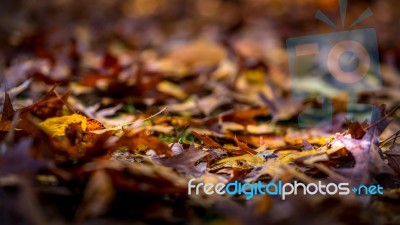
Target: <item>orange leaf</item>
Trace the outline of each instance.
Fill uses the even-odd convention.
[[[87,123],[86,132],[83,133],[83,141],[88,142],[92,142],[100,134],[93,133],[89,131],[92,131],[106,129],[106,127],[100,122],[94,119],[90,118],[86,118]]]
[[[106,127],[100,122],[96,120],[91,118],[87,118],[87,124],[86,131],[91,131],[95,130],[106,129]]]
[[[234,140],[240,149],[247,152],[248,153],[255,155],[257,154],[257,152],[249,147],[246,143],[239,141],[235,135]]]
[[[205,134],[200,134],[194,131],[191,132],[208,147],[213,148],[222,148],[222,146],[216,142],[211,138],[207,135]]]
[[[169,157],[173,155],[172,151],[169,146],[157,138],[153,136],[150,136],[146,135],[145,130],[140,131],[135,133],[131,131],[132,132],[126,132],[118,141],[114,147],[114,148],[118,148],[122,146],[126,146],[132,151],[136,151],[143,147],[154,150],[158,156],[164,155]]]

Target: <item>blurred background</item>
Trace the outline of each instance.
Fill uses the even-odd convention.
[[[99,55],[110,53],[117,57],[121,65],[128,65],[133,62],[144,61],[148,69],[163,73],[182,73],[183,69],[178,69],[174,63],[166,62],[166,58],[192,65],[208,65],[225,59],[219,55],[227,54],[229,61],[235,61],[238,55],[244,67],[266,65],[273,80],[283,90],[290,90],[289,73],[285,43],[287,38],[335,32],[331,27],[315,18],[317,10],[324,12],[335,24],[340,25],[339,0],[114,0],[82,0],[78,1],[58,0],[51,1],[43,0],[16,0],[3,2],[0,11],[0,57],[3,65],[8,69],[6,81],[10,89],[25,80],[26,76],[15,75],[24,68],[41,67],[42,72],[52,79],[61,79],[72,76],[79,77],[87,73],[81,68],[93,68],[100,63]],[[383,73],[384,85],[396,83],[399,76],[397,72],[400,67],[400,46],[399,42],[400,22],[400,2],[395,0],[349,0],[344,31],[370,6],[374,15],[351,29],[376,28],[379,52]],[[201,45],[179,53],[172,51],[183,44],[193,42],[197,40],[205,40],[215,44],[208,52]],[[26,66],[13,69],[13,65],[20,65],[24,61]]]
[[[274,48],[284,45],[286,38],[334,31],[330,27],[314,18],[316,11],[320,8],[335,24],[340,24],[338,0],[154,0],[82,0],[78,1],[58,0],[51,1],[41,0],[15,0],[13,1],[3,1],[0,11],[0,42],[1,50],[4,60],[9,61],[15,51],[37,52],[39,48],[43,51],[56,51],[67,42],[74,38],[83,52],[85,48],[103,48],[113,42],[118,42],[137,51],[153,48],[162,50],[169,47],[171,41],[194,39],[206,37],[223,43],[227,41],[233,42],[249,54],[253,54],[257,51],[267,57],[274,58]],[[350,25],[366,8],[371,7],[374,15],[352,29],[371,27],[377,29],[379,46],[383,61],[399,68],[400,62],[399,28],[400,24],[399,16],[400,2],[395,0],[349,0],[346,24]]]

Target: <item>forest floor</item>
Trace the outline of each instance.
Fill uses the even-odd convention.
[[[316,5],[299,0],[284,4],[271,1],[261,7],[259,1],[167,1],[98,1],[92,5],[85,0],[78,4],[61,1],[37,5],[34,1],[26,0],[8,4],[0,16],[1,67],[0,86],[0,224],[114,224],[326,224],[400,224],[400,140],[400,77],[396,58],[399,54],[394,33],[379,30],[387,42],[380,44],[382,78],[378,78],[383,88],[375,91],[365,90],[357,95],[357,101],[368,107],[362,114],[363,120],[356,121],[348,115],[349,95],[335,90],[331,81],[321,77],[309,78],[298,84],[292,84],[285,46],[285,38],[309,34],[313,29],[315,10],[336,8],[337,1]],[[303,194],[305,189],[298,189],[297,194],[252,194],[255,188],[251,184],[345,184],[350,192],[343,194]],[[220,183],[240,185],[246,184],[242,194],[208,194],[204,187],[190,188],[204,184],[216,185]],[[354,0],[358,4],[348,13],[348,18],[356,18],[366,5]],[[298,98],[297,90],[318,92],[308,98]],[[332,99],[332,113],[320,99]],[[318,114],[304,114],[311,109],[320,109]],[[380,3],[375,3],[373,9],[379,10]],[[364,185],[373,189],[356,189]]]

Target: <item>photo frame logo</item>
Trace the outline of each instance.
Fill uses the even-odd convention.
[[[298,120],[300,127],[311,127],[332,122],[333,113],[332,98],[337,95],[347,93],[347,118],[356,121],[362,121],[366,119],[371,119],[373,107],[367,104],[361,104],[357,103],[358,94],[368,92],[380,90],[382,87],[382,82],[376,31],[372,28],[351,30],[345,30],[345,24],[346,12],[348,0],[339,0],[340,11],[342,27],[343,31],[339,32],[338,28],[324,13],[318,10],[316,14],[316,18],[322,21],[337,31],[333,33],[321,34],[291,38],[287,39],[286,45],[288,54],[290,75],[291,75],[293,96],[298,99],[303,100],[309,98],[315,97],[321,100],[321,107],[307,110],[300,113]],[[351,24],[350,28],[354,28],[353,27],[372,15],[372,10],[368,8]]]

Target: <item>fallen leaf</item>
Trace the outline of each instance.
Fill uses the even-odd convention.
[[[257,154],[257,152],[249,147],[246,143],[239,141],[235,135],[234,140],[241,150],[242,150],[248,153],[255,155]]]
[[[205,41],[198,41],[196,42],[190,43],[177,48],[170,52],[170,53],[167,57],[167,59],[185,66],[189,66],[195,70],[201,69],[201,68],[213,66],[219,63],[225,56],[225,51],[221,46],[216,43]]]
[[[247,154],[244,155],[232,157],[228,157],[217,162],[215,164],[220,167],[239,168],[245,168],[259,166],[263,164],[264,160],[263,158],[257,155]],[[211,168],[214,170],[216,167]]]
[[[10,97],[8,93],[5,93],[5,100],[3,105],[3,109],[2,116],[0,122],[1,123],[7,121],[11,121],[13,116],[15,112],[12,105]]]
[[[128,131],[124,133],[116,143],[114,147],[114,149],[118,149],[119,147],[126,146],[132,151],[143,150],[152,150],[156,152],[158,156],[165,156],[169,157],[173,156],[173,153],[170,147],[156,137],[149,135],[147,135],[145,130],[140,130],[142,131]]]
[[[59,117],[55,117],[47,119],[39,124],[39,126],[49,134],[54,137],[55,136],[65,136],[65,130],[70,124],[77,123],[81,125],[82,130],[86,130],[87,126],[87,122],[86,117],[79,114],[74,114],[72,115]]]
[[[94,171],[90,177],[85,189],[84,194],[83,201],[80,205],[77,211],[76,218],[77,221],[82,221],[90,218],[99,216],[105,213],[110,206],[115,195],[115,191],[113,185],[112,180],[109,176],[106,171],[102,170],[97,170],[99,171]]]
[[[201,141],[202,141],[204,145],[210,148],[222,148],[222,146],[216,142],[211,138],[208,135],[204,134],[200,134],[194,131],[192,131],[193,134]]]
[[[83,132],[82,140],[86,142],[90,142],[94,140],[97,136],[99,136],[98,134],[91,132],[93,131],[106,129],[106,128],[103,124],[96,120],[91,118],[86,118],[87,126],[85,132]],[[112,131],[107,131],[110,132],[115,133]],[[105,133],[107,133],[106,131]]]
[[[198,165],[196,165],[196,162],[200,159],[208,155],[208,153],[204,151],[198,149],[193,145],[189,145],[191,146],[187,149],[189,150],[184,151],[180,154],[179,155],[168,158],[164,158],[156,159],[159,163],[165,166],[170,167],[175,169],[179,172],[188,175],[196,177],[200,176],[204,174],[206,169],[206,164],[205,162]]]
[[[167,81],[161,81],[157,86],[157,90],[165,94],[170,95],[180,100],[186,99],[187,95],[183,89],[179,86],[171,82]]]
[[[232,110],[225,112],[221,113],[217,116],[205,119],[205,123],[208,124],[212,124],[221,120],[224,122],[234,122],[241,125],[245,126],[250,125],[256,125],[255,118],[255,117],[260,116],[264,116],[268,115],[269,111],[269,109],[265,107],[260,107],[262,108],[252,108],[246,109]]]
[[[62,112],[62,108],[66,102],[69,96],[69,92],[67,92],[59,98],[55,92],[55,88],[58,86],[54,86],[45,96],[35,103],[34,104],[27,107],[21,109],[21,116],[27,113],[29,113],[39,118],[44,120],[48,118],[59,116],[61,116]]]
[[[360,139],[365,135],[366,131],[364,130],[368,125],[368,124],[364,122],[365,123],[355,122],[350,122],[349,125],[349,133],[350,133],[352,138],[356,139]]]
[[[380,120],[375,124],[369,128],[367,132],[361,140],[353,139],[348,138],[338,134],[336,138],[342,142],[351,153],[355,159],[356,163],[353,168],[337,169],[339,173],[343,174],[353,182],[356,184],[364,184],[369,183],[371,177],[381,174],[392,174],[393,170],[385,163],[382,157],[382,153],[379,147],[379,141],[378,139],[380,135],[388,125],[391,119],[385,118]],[[381,114],[377,110],[373,110],[372,118],[376,118],[377,114]]]

